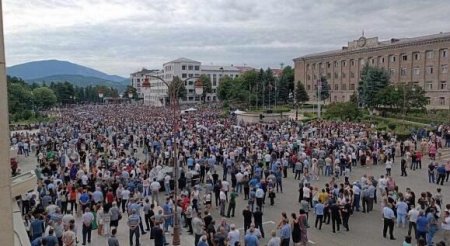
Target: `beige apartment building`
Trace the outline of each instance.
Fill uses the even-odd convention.
[[[356,40],[350,42],[339,50],[330,51],[308,55],[294,59],[295,67],[295,81],[301,81],[308,92],[311,101],[317,100],[316,84],[321,75],[326,77],[331,89],[329,102],[339,102],[348,101],[350,97],[357,89],[361,71],[366,63],[370,66],[381,67],[385,69],[390,73],[391,83],[396,84],[411,84],[423,87],[429,100],[428,108],[441,109],[450,109],[449,62],[450,32],[411,38],[394,38],[384,41],[379,41],[378,37],[368,38],[363,36]]]

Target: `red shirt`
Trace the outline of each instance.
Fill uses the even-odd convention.
[[[106,199],[107,203],[112,204],[114,200],[114,196],[112,192],[110,191],[108,191],[106,195]]]

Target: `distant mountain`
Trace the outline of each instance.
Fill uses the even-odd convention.
[[[116,75],[110,75],[94,69],[84,66],[72,63],[67,61],[51,60],[44,60],[40,61],[35,61],[12,66],[7,68],[7,75],[19,77],[27,81],[32,81],[37,79],[42,81],[45,77],[46,82],[48,77],[59,76],[67,76],[72,75],[85,77],[86,79],[95,78],[99,80],[118,82],[122,82],[127,79]],[[81,77],[73,77],[76,78],[81,79]],[[76,83],[75,81],[68,81]]]
[[[103,85],[116,88],[120,90],[124,90],[129,83],[125,80],[119,82],[107,80],[95,77],[89,77],[78,75],[53,75],[49,76],[35,79],[27,79],[26,82],[30,83],[36,83],[40,84],[44,82],[48,85],[52,82],[63,82],[67,81],[81,87],[100,85]]]

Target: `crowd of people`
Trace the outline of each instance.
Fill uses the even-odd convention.
[[[441,159],[439,153],[446,143],[443,139],[450,129],[443,126],[423,139],[411,138],[402,142],[390,133],[378,132],[369,124],[344,122],[318,121],[302,124],[291,121],[247,124],[238,121],[234,115],[224,115],[213,107],[202,106],[196,111],[174,116],[171,111],[136,105],[85,105],[74,108],[59,109],[60,117],[54,122],[39,125],[39,131],[14,133],[11,137],[11,143],[24,158],[36,158],[36,174],[38,181],[36,192],[25,193],[19,201],[32,245],[75,245],[79,242],[83,245],[91,243],[92,230],[108,239],[108,245],[120,245],[117,237],[119,224],[128,226],[130,245],[140,245],[141,236],[148,233],[156,246],[168,245],[167,234],[179,222],[195,239],[195,246],[260,245],[261,238],[266,238],[263,226],[263,213],[277,202],[278,193],[282,193],[284,181],[288,177],[298,180],[298,195],[299,209],[290,214],[283,212],[275,230],[271,232],[267,245],[308,245],[308,231],[313,226],[319,230],[331,223],[333,233],[342,229],[350,231],[350,217],[372,212],[375,204],[379,204],[384,221],[383,236],[395,240],[394,225],[409,227],[408,236],[402,245],[410,245],[412,235],[420,245],[432,245],[436,230],[443,230],[445,237],[441,245],[450,245],[450,206],[444,204],[440,187],[449,181],[450,161]],[[400,158],[402,176],[428,165],[428,180],[438,185],[437,191],[421,191],[418,199],[412,189],[398,187],[391,172],[396,158]],[[358,179],[351,175],[352,168],[380,164],[387,171],[382,177],[364,175]],[[235,209],[238,199],[245,201],[246,207],[242,210],[244,234],[228,219],[242,214]],[[315,185],[320,178],[328,180],[324,186]],[[179,166],[179,173],[175,178],[175,166]],[[212,216],[217,208],[220,216]]]

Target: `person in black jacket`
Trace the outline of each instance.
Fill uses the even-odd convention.
[[[256,207],[256,211],[254,213],[253,211],[253,216],[254,220],[255,228],[258,228],[260,230],[262,238],[264,238],[264,232],[262,224],[262,219],[263,213],[261,211],[260,207]]]
[[[247,231],[248,227],[249,229],[252,221],[252,217],[253,215],[249,208],[249,206],[248,206],[243,210],[243,214],[242,212],[244,219],[244,231]]]
[[[407,176],[407,172],[406,171],[407,167],[406,160],[403,158],[402,157],[401,164],[401,176],[405,176],[405,177]]]

